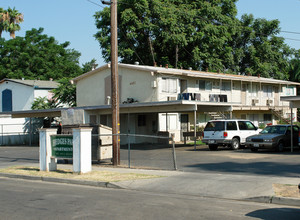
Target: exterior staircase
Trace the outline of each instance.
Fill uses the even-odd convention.
[[[275,110],[274,108],[270,108],[271,111],[273,115],[277,116],[279,119],[279,120],[283,121],[288,124],[290,124],[290,119],[288,118],[283,117],[283,115],[282,110]]]

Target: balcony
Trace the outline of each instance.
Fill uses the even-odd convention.
[[[178,100],[192,100],[201,101],[201,94],[199,93],[179,93],[177,99]]]
[[[226,102],[228,101],[227,96],[228,95],[214,94],[210,94],[209,97],[209,101],[212,102]]]
[[[181,93],[179,94],[178,95],[177,100],[189,100],[204,101],[208,101],[202,98],[201,100],[201,94],[199,93]],[[209,102],[228,102],[227,95],[217,94],[210,94],[209,96]]]

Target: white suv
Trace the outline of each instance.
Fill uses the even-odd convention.
[[[240,148],[240,146],[245,144],[246,138],[251,135],[258,134],[259,132],[256,126],[252,122],[248,120],[232,119],[227,119],[225,120],[213,120],[208,122],[204,130],[204,137],[202,141],[203,143],[208,144],[210,150],[217,150],[218,146],[226,146],[230,147],[235,150]]]

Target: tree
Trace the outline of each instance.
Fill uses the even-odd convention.
[[[176,67],[192,67],[196,69],[206,69],[215,70],[224,69],[222,62],[224,58],[229,59],[233,59],[231,55],[232,51],[228,46],[232,35],[235,31],[235,27],[238,21],[235,17],[237,13],[235,4],[236,0],[217,0],[211,1],[197,0],[193,1],[187,0],[126,0],[120,0],[118,6],[118,25],[119,47],[119,54],[121,62],[130,63],[138,61],[146,65],[153,65],[154,63]],[[95,36],[101,45],[103,58],[108,62],[110,58],[110,12],[108,8],[103,8],[105,9],[95,14],[96,24],[99,31]]]
[[[15,32],[20,30],[20,26],[19,24],[24,21],[23,16],[23,14],[19,13],[15,8],[11,9],[12,8],[8,8],[7,13],[8,11],[8,26],[7,30],[10,34],[11,39],[12,38],[15,38]]]
[[[57,86],[59,87],[51,91],[54,93],[53,99],[57,100],[57,105],[61,107],[66,105],[69,107],[75,107],[76,105],[76,86],[69,81],[72,79],[68,78],[63,78],[57,82],[61,83]]]
[[[43,28],[38,29],[34,29],[27,31],[25,37],[18,37],[6,41],[2,38],[0,38],[0,79],[7,78],[12,78],[19,79],[23,78],[28,79],[32,79],[49,80],[51,77],[54,81],[65,77],[75,77],[83,73],[82,72],[79,62],[80,53],[72,49],[68,49],[69,42],[67,42],[60,44],[53,38],[41,33],[43,32]]]
[[[253,15],[243,15],[241,19],[237,19],[236,0],[197,0],[193,1],[187,0],[119,0],[118,5],[118,36],[120,61],[126,63],[132,63],[136,61],[146,65],[160,64],[178,68],[182,67],[186,68],[191,67],[198,70],[218,71],[236,74],[249,74],[280,79],[288,79],[288,64],[292,54],[291,49],[284,43],[284,39],[277,36],[280,30],[278,20],[254,19]],[[96,24],[99,30],[95,36],[99,42],[102,49],[102,55],[107,63],[110,59],[110,8],[106,8],[95,14]]]
[[[293,54],[293,50],[284,43],[284,38],[276,36],[280,31],[279,22],[278,20],[273,20],[269,21],[265,19],[256,19],[251,15],[246,15],[246,14],[241,17],[239,31],[233,37],[232,46],[234,53],[234,63],[227,68],[232,70],[236,73],[256,75],[260,75],[267,78],[288,79],[289,61]]]
[[[31,108],[32,110],[49,109],[56,108],[57,104],[55,103],[54,99],[47,99],[47,97],[38,97],[36,98],[35,98],[33,103],[32,104]]]
[[[8,25],[7,16],[7,11],[2,8],[0,8],[0,39],[2,35],[2,32],[7,30]]]
[[[91,61],[87,62],[82,65],[82,69],[83,73],[89,72],[90,71],[94,69],[99,65],[97,64],[96,63],[96,59],[92,59]]]
[[[11,38],[15,38],[15,32],[20,30],[20,26],[19,24],[24,21],[23,16],[23,14],[19,13],[14,7],[13,9],[9,8],[7,10],[3,10],[3,8],[0,8],[0,36],[1,38],[2,31],[6,31],[10,33]]]

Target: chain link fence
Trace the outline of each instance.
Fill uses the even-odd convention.
[[[28,129],[24,129],[24,124],[0,124],[0,136],[1,134],[0,141],[0,145],[3,146],[30,145],[28,146],[37,145],[39,141],[39,134],[37,130],[38,129],[33,129],[34,125],[31,125],[32,127]]]
[[[131,134],[119,134],[120,142],[120,165],[125,167],[134,168],[173,170],[177,170],[176,153],[175,144],[173,136],[170,137],[166,136],[155,136],[151,135]],[[93,147],[92,154],[97,154],[99,162],[104,161],[111,163],[110,159],[112,156],[112,134],[103,134],[99,135],[93,134],[92,136],[94,144],[99,139],[99,146],[98,150]],[[102,159],[101,157],[106,154],[109,157],[104,156]]]

